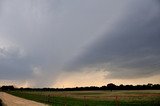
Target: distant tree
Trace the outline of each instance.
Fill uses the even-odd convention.
[[[152,87],[152,89],[155,89],[160,90],[160,84],[154,84]]]
[[[107,88],[112,91],[112,90],[116,89],[116,85],[112,83],[108,83],[110,84],[107,84]]]
[[[103,86],[99,88],[102,90],[107,90],[107,86]]]
[[[147,89],[151,89],[153,85],[154,84],[148,83],[146,86]]]
[[[14,90],[15,89],[13,85],[9,85],[11,86],[3,86],[0,88],[4,91],[10,90]]]
[[[125,89],[123,84],[122,83],[121,85],[117,87],[121,90]]]

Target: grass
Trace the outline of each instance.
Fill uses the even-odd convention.
[[[46,91],[42,92],[36,91],[15,91],[9,92],[10,94],[24,98],[51,105],[56,106],[65,106],[63,105],[70,106],[117,106],[115,105],[124,106],[147,106],[159,106],[160,104],[160,90],[147,90],[133,91],[129,91],[125,90],[127,91],[112,91],[114,92],[108,91],[60,91],[50,91],[52,92]]]

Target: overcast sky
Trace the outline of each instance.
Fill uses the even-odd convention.
[[[93,85],[97,86],[101,86],[111,82],[118,84],[122,83],[127,84],[159,83],[160,83],[160,8],[160,4],[159,0],[83,0],[9,0],[0,0],[0,85],[7,84],[13,84],[19,87],[21,86],[26,87],[60,87],[89,86]]]

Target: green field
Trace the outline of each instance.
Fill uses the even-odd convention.
[[[115,91],[74,91],[33,91],[17,91],[7,92],[13,95],[28,99],[47,104],[54,106],[160,106],[160,90],[124,90],[118,91],[119,90]]]

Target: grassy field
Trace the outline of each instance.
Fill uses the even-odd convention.
[[[15,91],[9,92],[10,94],[35,101],[44,103],[55,106],[154,106],[160,106],[160,90],[124,90],[120,91],[79,91],[50,91],[52,92],[46,91],[42,92],[36,91]]]

